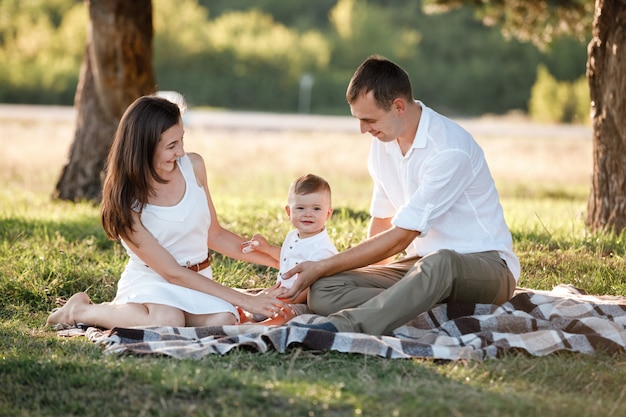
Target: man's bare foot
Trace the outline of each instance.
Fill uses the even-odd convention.
[[[80,292],[75,294],[60,308],[50,314],[45,325],[49,326],[61,323],[64,324],[74,324],[76,310],[86,305],[91,304],[91,300],[87,294],[83,292]]]

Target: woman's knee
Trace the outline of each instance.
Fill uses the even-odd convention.
[[[218,313],[210,315],[208,322],[213,324],[207,324],[210,325],[235,325],[239,323],[239,321],[235,314],[230,312],[225,312],[221,313]]]
[[[150,320],[154,326],[155,325],[177,327],[183,327],[185,324],[185,317],[184,312],[177,308],[169,306],[157,305],[149,305],[147,306],[149,313]]]
[[[186,318],[185,325],[189,327],[206,327],[217,326],[234,325],[239,323],[238,319],[233,313],[229,312],[220,312],[222,313],[217,313],[201,315],[186,314]]]

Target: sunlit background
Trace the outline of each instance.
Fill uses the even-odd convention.
[[[499,26],[487,27],[477,20],[474,9],[461,8],[445,14],[424,14],[421,1],[396,2],[381,0],[295,0],[283,1],[261,0],[153,0],[154,46],[154,66],[159,90],[174,90],[183,94],[191,106],[280,112],[349,115],[344,96],[347,83],[356,66],[370,54],[379,53],[397,62],[409,72],[413,81],[415,97],[446,114],[456,116],[498,115],[520,112],[540,121],[587,123],[589,110],[588,86],[585,80],[586,43],[592,33],[556,39],[541,49],[532,44],[504,38]],[[72,104],[84,52],[88,18],[85,2],[72,0],[35,0],[27,2],[0,1],[0,61],[11,64],[0,66],[0,103]]]

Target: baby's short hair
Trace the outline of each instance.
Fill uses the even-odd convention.
[[[319,176],[312,174],[308,174],[297,178],[291,183],[289,190],[289,195],[295,194],[300,195],[304,195],[316,192],[326,192],[331,196],[331,189],[329,183],[325,180]]]

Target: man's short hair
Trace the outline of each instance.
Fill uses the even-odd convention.
[[[413,95],[411,83],[408,75],[405,70],[396,64],[379,55],[372,55],[365,60],[356,70],[347,88],[346,97],[348,103],[353,104],[361,94],[366,94],[372,90],[378,107],[388,111],[396,98],[403,98],[409,101],[413,101]]]

